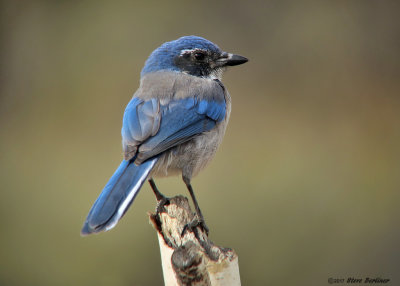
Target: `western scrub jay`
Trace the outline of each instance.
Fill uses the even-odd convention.
[[[135,198],[144,182],[148,180],[158,200],[161,196],[152,178],[181,174],[193,200],[196,211],[196,220],[193,225],[200,224],[208,231],[193,191],[191,184],[191,178],[207,165],[214,155],[224,136],[231,110],[231,98],[221,81],[222,72],[228,66],[240,65],[248,61],[245,57],[224,52],[218,46],[203,38],[195,36],[186,36],[173,41],[164,43],[149,56],[141,72],[140,86],[127,106],[123,115],[122,134],[122,143],[124,155],[123,161],[108,182],[90,210],[81,232],[82,236],[108,230],[114,227],[125,213]]]

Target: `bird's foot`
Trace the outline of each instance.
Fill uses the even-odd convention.
[[[170,199],[162,194],[158,189],[152,177],[148,181],[156,197],[157,203],[156,209],[156,213],[166,212],[165,207],[165,206],[170,204]]]
[[[209,229],[206,224],[203,218],[200,218],[196,215],[192,220],[192,221],[185,225],[182,231],[181,236],[182,237],[184,236],[186,231],[194,232],[194,231],[197,227],[201,227],[208,237],[209,231]]]
[[[157,214],[162,212],[166,212],[165,206],[170,204],[170,199],[167,197],[164,196],[162,197],[158,200],[157,201],[156,212]]]

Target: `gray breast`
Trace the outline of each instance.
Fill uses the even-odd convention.
[[[183,174],[182,175],[189,180],[205,167],[211,161],[223,139],[230,115],[231,109],[231,101],[229,93],[223,87],[221,93],[221,83],[210,79],[204,79],[187,75],[172,76],[169,74],[160,74],[163,78],[162,82],[168,84],[163,89],[162,93],[165,99],[176,98],[183,98],[193,96],[206,99],[213,99],[222,96],[226,103],[226,115],[223,121],[217,124],[215,128],[210,131],[201,134],[182,144],[165,151],[158,161],[150,175],[159,177]],[[153,86],[153,91],[157,93],[154,89],[157,88]]]

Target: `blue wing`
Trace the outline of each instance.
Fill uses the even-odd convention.
[[[145,101],[139,98],[133,98],[126,108],[123,121],[122,133],[124,150],[126,160],[130,159],[136,156],[135,163],[140,163],[192,138],[197,135],[211,130],[216,124],[224,119],[226,112],[226,105],[224,100],[221,101],[192,98],[180,99],[174,99],[162,103],[157,99],[152,99]]]

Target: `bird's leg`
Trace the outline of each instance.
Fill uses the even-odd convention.
[[[164,198],[166,197],[158,190],[158,189],[153,178],[151,178],[148,180],[151,187],[156,197],[157,201],[159,201],[163,199]]]
[[[187,229],[188,230],[193,231],[194,227],[201,226],[208,236],[209,230],[206,224],[198,203],[195,196],[193,189],[190,183],[191,182],[185,182],[190,194],[195,207],[196,212],[196,216],[189,224],[185,225],[184,229],[182,231],[182,237]]]
[[[163,211],[164,210],[164,206],[169,204],[170,203],[169,198],[164,196],[158,189],[153,178],[150,178],[148,181],[156,197],[157,201],[156,213],[159,213]]]

